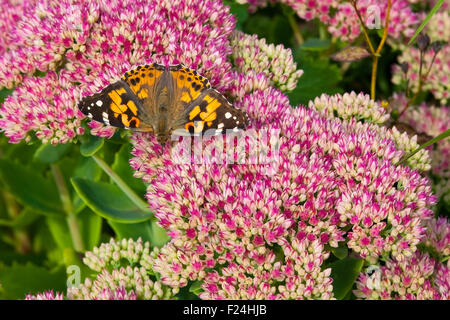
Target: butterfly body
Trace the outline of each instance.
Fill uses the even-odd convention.
[[[195,71],[181,65],[167,67],[155,64],[138,67],[125,73],[121,80],[107,86],[100,92],[83,98],[79,103],[79,109],[87,116],[92,119],[109,125],[136,131],[153,132],[161,144],[165,144],[170,137],[172,133],[183,134],[221,134],[229,130],[235,130],[244,129],[248,123],[248,118],[247,114],[233,107],[224,96],[210,86],[209,81]]]

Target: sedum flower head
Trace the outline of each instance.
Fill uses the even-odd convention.
[[[61,293],[56,292],[56,293],[52,290],[51,290],[40,293],[35,294],[37,295],[32,295],[30,294],[26,295],[25,300],[64,300],[64,295]]]
[[[31,132],[44,143],[67,143],[73,139],[78,135],[83,134],[84,130],[81,126],[81,113],[76,106],[76,100],[80,93],[79,89],[71,85],[60,80],[55,72],[51,71],[41,78],[37,77],[25,76],[22,83],[5,101],[0,110],[0,128],[11,143],[17,143],[23,140],[30,141],[32,137]]]
[[[444,261],[448,260],[450,253],[450,224],[447,218],[443,217],[438,218],[430,220],[426,225],[427,230],[426,235],[422,243],[427,247],[429,247],[434,252]]]
[[[331,119],[335,118],[347,122],[353,122],[358,121],[353,125],[357,126],[357,130],[362,132],[365,130],[375,130],[382,139],[389,139],[394,141],[397,148],[407,154],[418,148],[417,137],[409,137],[407,133],[399,131],[395,126],[391,129],[380,126],[389,119],[389,115],[379,103],[370,99],[369,95],[361,93],[357,95],[353,92],[342,95],[338,94],[331,96],[324,94],[309,102],[309,108],[315,109],[321,111],[327,118]],[[421,150],[407,160],[408,165],[412,168],[424,171],[430,170],[431,166],[431,159],[428,150]]]
[[[140,238],[136,241],[129,239],[124,239],[115,242],[112,238],[109,243],[104,243],[85,254],[83,261],[90,268],[98,273],[94,279],[86,278],[84,283],[77,287],[72,287],[68,289],[67,295],[69,299],[82,299],[89,300],[93,299],[104,300],[128,300],[143,299],[147,300],[164,299],[171,299],[179,290],[169,288],[153,277],[152,263],[158,252],[157,248],[151,251],[149,242],[143,242]]]
[[[314,108],[320,111],[323,110],[328,115],[335,116],[343,120],[349,120],[353,118],[359,121],[380,124],[384,123],[389,118],[389,114],[386,113],[384,108],[374,101],[370,99],[369,95],[362,93],[357,95],[354,91],[350,93],[338,94],[331,96],[324,94],[309,102],[309,107]]]
[[[410,257],[399,259],[389,257],[383,266],[371,266],[361,273],[357,282],[357,289],[353,292],[358,298],[365,299],[402,299],[413,300],[418,299],[422,300],[437,299],[447,300],[449,298],[450,280],[450,266],[448,262],[448,257],[450,252],[450,226],[446,218],[430,219],[426,224],[427,232],[421,244],[428,250],[432,250],[433,258],[429,253],[417,251]],[[447,260],[447,264],[439,262]]]
[[[279,45],[267,44],[265,39],[258,39],[257,35],[248,35],[236,30],[233,36],[231,43],[233,50],[233,59],[238,71],[245,74],[251,70],[258,73],[262,73],[270,79],[270,84],[279,88],[283,91],[291,91],[296,87],[298,78],[303,74],[303,70],[297,70],[296,64],[293,59],[290,49],[285,49],[283,45]]]
[[[85,282],[78,287],[70,287],[67,294],[69,299],[94,300],[134,300],[139,299],[152,300],[169,299],[172,295],[172,291],[167,289],[158,281],[151,280],[147,273],[148,271],[144,268],[127,266],[112,270],[111,272],[105,269],[98,274],[96,278],[92,280],[89,278],[85,279]]]
[[[234,163],[196,162],[180,163],[177,152],[168,147],[162,148],[151,135],[142,133],[133,136],[133,158],[130,162],[137,176],[148,182],[147,199],[161,226],[167,230],[172,240],[159,251],[152,269],[161,274],[161,282],[176,288],[186,286],[189,281],[200,281],[201,290],[200,297],[206,299],[288,299],[333,298],[329,269],[323,269],[323,262],[329,257],[329,247],[336,247],[345,240],[348,247],[368,261],[376,261],[380,256],[391,255],[399,259],[412,256],[426,231],[422,223],[430,218],[433,212],[428,208],[434,201],[428,180],[408,167],[397,164],[403,154],[394,141],[375,125],[326,117],[314,109],[292,108],[287,97],[256,74],[251,74],[253,84],[242,90],[234,90],[236,106],[245,110],[253,121],[248,131],[260,132],[266,128],[279,130],[278,157],[274,163]],[[219,151],[209,150],[212,159],[217,159]],[[203,147],[209,146],[217,144],[205,141]]]
[[[385,265],[378,268],[370,275],[366,273],[361,273],[357,282],[357,290],[354,290],[354,294],[361,299],[379,299],[386,300],[391,299],[400,300],[434,300],[438,299],[447,300],[449,296],[448,293],[450,288],[448,280],[449,271],[449,267],[437,262],[427,254],[417,251],[412,257],[405,259],[388,259]]]

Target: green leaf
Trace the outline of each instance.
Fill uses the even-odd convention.
[[[132,145],[129,143],[123,145],[120,150],[116,153],[114,162],[111,167],[123,180],[123,181],[135,191],[142,197],[144,197],[146,191],[146,187],[142,180],[138,179],[133,176],[133,171],[129,163],[130,155],[131,157]]]
[[[64,268],[58,268],[57,270],[51,271],[39,266],[34,265],[29,263],[25,265],[14,264],[11,266],[0,266],[0,281],[3,290],[2,299],[24,299],[27,294],[34,294],[48,290],[53,290],[57,292],[64,292],[66,287],[66,274]]]
[[[195,281],[189,288],[189,292],[193,293],[197,295],[201,293],[202,289],[201,284],[202,286],[202,282],[200,281]]]
[[[333,277],[333,290],[335,297],[339,300],[343,299],[352,288],[364,264],[364,260],[360,259],[353,258],[347,257],[347,258],[340,260],[334,262],[328,266],[332,269],[331,274],[332,279]]]
[[[23,228],[29,225],[39,218],[39,216],[36,212],[31,209],[27,208],[26,208],[21,211],[19,215],[13,219],[9,220],[5,219],[0,219],[0,225],[7,226],[13,228],[19,228],[17,229]]]
[[[430,20],[443,4],[445,0],[439,0],[432,9],[427,16],[420,26],[417,29],[415,33],[408,43],[408,45],[411,45],[419,34]]]
[[[347,246],[341,246],[343,247],[331,248],[331,251],[335,257],[336,256],[338,259],[342,259],[341,260],[347,257],[348,253],[348,249]]]
[[[43,214],[57,216],[63,214],[63,211],[58,192],[53,180],[44,179],[41,175],[36,173],[35,171],[20,164],[15,163],[5,159],[0,159],[0,178],[7,187],[10,193],[13,194],[22,205],[27,206]]]
[[[99,137],[88,134],[86,140],[82,142],[80,148],[80,152],[83,156],[88,157],[93,155],[102,148],[104,143],[104,139]]]
[[[77,218],[79,225],[81,235],[83,240],[85,250],[92,250],[93,247],[97,246],[100,240],[101,233],[102,227],[102,221],[101,217],[93,212],[88,208],[86,208],[78,214]]]
[[[153,233],[151,221],[147,221],[139,223],[131,224],[126,224],[112,221],[108,219],[108,223],[114,231],[118,240],[131,238],[135,240],[141,237],[143,241],[147,241],[152,242]]]
[[[254,14],[248,19],[243,23],[243,31],[248,34],[257,34],[259,38],[266,38],[267,43],[280,44],[284,44],[285,46],[289,46],[293,37],[293,32],[290,24],[287,18],[280,14],[269,14],[268,10],[273,8],[267,8],[266,11],[261,10]]]
[[[67,248],[73,248],[73,244],[69,228],[66,219],[62,217],[48,217],[46,219],[50,232],[52,235],[54,240],[58,246],[58,247],[62,249]]]
[[[403,158],[398,164],[404,163],[406,161],[418,152],[423,149],[431,145],[447,138],[450,136],[450,129],[449,129],[438,136],[430,140],[423,144],[418,148]]]
[[[156,222],[157,221],[152,221],[151,223],[152,231],[151,242],[152,246],[161,247],[165,244],[170,240],[170,238],[167,234],[165,229],[159,226]]]
[[[52,163],[59,160],[70,148],[72,145],[68,143],[64,144],[57,144],[56,146],[49,144],[44,144],[39,147],[34,155],[34,159],[35,159],[43,163]]]
[[[12,94],[13,90],[14,89],[8,89],[4,88],[0,90],[0,106],[8,96]]]
[[[95,181],[97,181],[101,178],[102,170],[97,164],[91,157],[80,157],[78,162],[73,172],[72,177],[78,177],[87,179]]]
[[[330,40],[326,39],[312,38],[304,42],[301,46],[301,50],[314,51],[320,51],[325,50],[329,48],[331,44]]]
[[[248,4],[240,4],[234,1],[226,0],[224,0],[224,4],[230,7],[230,13],[234,15],[236,18],[236,28],[240,30],[242,30],[242,24],[247,20],[249,15],[248,12]]]
[[[71,178],[72,184],[79,195],[94,212],[108,220],[124,223],[135,223],[149,220],[153,215],[151,211],[143,211],[138,207],[115,185],[109,184],[102,182],[97,182],[81,178],[75,178]]]
[[[97,245],[100,239],[102,221],[101,217],[97,215],[88,208],[83,209],[76,217],[80,234],[83,241],[84,247],[86,250],[90,250]],[[73,248],[73,243],[68,223],[66,218],[49,218],[46,220],[52,235],[59,248],[63,249],[68,248]]]
[[[320,60],[304,59],[298,68],[303,69],[304,73],[300,78],[296,87],[292,92],[288,93],[289,98],[292,105],[299,105],[297,104],[307,105],[309,101],[324,93],[330,94],[334,94],[342,92],[342,89],[338,88],[337,85],[342,78],[340,69],[335,65],[329,64],[327,60]]]
[[[22,264],[29,263],[39,264],[43,264],[47,257],[43,254],[37,254],[29,253],[25,255],[11,249],[0,249],[1,264],[8,265],[10,265],[14,263]],[[0,265],[0,270],[1,270],[1,266]]]

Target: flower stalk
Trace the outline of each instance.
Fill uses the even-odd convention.
[[[75,250],[79,252],[84,252],[85,250],[84,245],[81,234],[77,219],[72,205],[70,194],[67,187],[60,169],[57,164],[51,164],[50,167],[56,183],[64,210],[67,216],[66,218],[74,247]]]
[[[372,69],[371,84],[371,99],[375,100],[376,94],[376,83],[377,73],[378,61],[381,55],[380,54],[384,46],[388,33],[389,22],[391,7],[391,0],[388,0],[386,15],[385,25],[383,35],[379,44],[376,50],[375,50],[373,45],[368,34],[367,28],[364,23],[360,12],[357,6],[357,0],[352,0],[351,3],[356,12],[362,28],[363,29],[363,33],[365,37],[371,53],[373,57]]]
[[[119,175],[116,174],[106,162],[95,154],[91,156],[94,160],[102,169],[117,185],[128,197],[128,198],[142,210],[144,211],[148,211],[148,204],[135,193],[125,182]]]

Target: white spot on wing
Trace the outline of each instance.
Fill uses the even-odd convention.
[[[228,111],[225,115],[225,118],[228,119],[232,117],[232,114],[229,112]]]
[[[103,104],[104,103],[100,100],[99,99],[96,103],[97,106],[101,107]]]
[[[221,123],[219,124],[218,125],[219,130],[220,129],[224,127],[224,125],[225,124]]]

